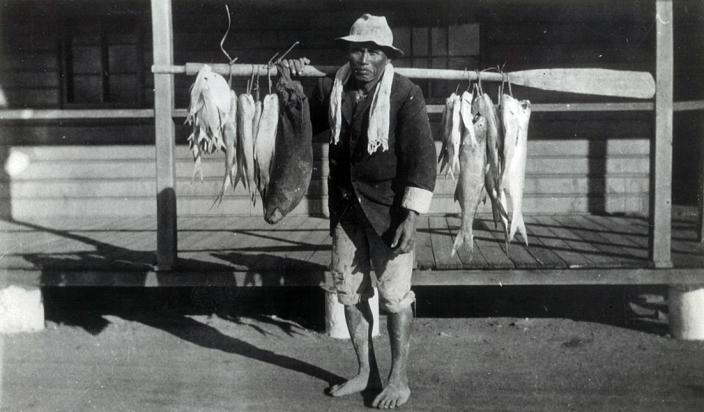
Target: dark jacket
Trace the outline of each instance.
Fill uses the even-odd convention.
[[[398,224],[406,217],[406,211],[401,207],[407,187],[414,187],[433,192],[436,178],[436,153],[424,100],[421,89],[406,78],[396,73],[392,83],[390,102],[389,149],[384,151],[380,148],[370,156],[367,150],[367,134],[372,94],[355,105],[351,93],[343,93],[341,130],[339,144],[330,143],[329,154],[330,173],[328,180],[330,222],[332,230],[344,213],[350,210],[351,203],[358,202],[370,224],[383,239],[390,243]],[[318,99],[320,109],[327,116],[331,83],[319,83],[320,91],[325,98]]]

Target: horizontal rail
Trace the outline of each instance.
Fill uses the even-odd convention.
[[[0,110],[0,120],[69,120],[92,119],[154,119],[154,109],[85,109],[81,110],[75,109],[68,109],[64,110],[58,109],[10,109],[6,110]]]
[[[34,109],[9,109],[0,111],[0,121],[35,120],[61,120],[106,119],[154,119],[154,109],[88,109],[84,110]],[[607,102],[605,103],[536,103],[532,105],[532,112],[601,112],[624,111],[654,111],[654,104],[650,102]],[[682,101],[674,103],[674,112],[704,110],[704,100],[694,100],[692,101]],[[428,113],[434,114],[441,113],[444,105],[427,105]],[[187,109],[174,109],[172,115],[176,118],[185,118],[187,114]]]
[[[98,287],[102,286],[121,287],[252,287],[333,287],[333,280],[329,271],[288,273],[282,277],[282,272],[232,271],[175,271],[159,272],[146,268],[141,270],[61,269],[24,269],[2,268],[0,272],[0,286],[11,285],[46,287]],[[699,286],[704,284],[704,268],[674,268],[666,269],[644,268],[585,268],[581,269],[540,269],[460,270],[414,270],[412,282],[414,286],[504,286],[624,285],[686,285]]]

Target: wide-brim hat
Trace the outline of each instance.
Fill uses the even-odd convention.
[[[350,43],[373,43],[379,47],[391,58],[402,56],[404,52],[393,45],[393,34],[384,16],[376,16],[369,14],[364,14],[353,23],[347,36],[339,37],[335,39],[338,43],[347,45]]]

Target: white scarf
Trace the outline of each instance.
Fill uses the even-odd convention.
[[[389,116],[390,118],[390,99],[391,87],[394,75],[394,68],[392,64],[388,63],[380,80],[375,87],[372,99],[370,112],[369,125],[367,134],[368,140],[368,150],[369,154],[374,153],[380,145],[383,151],[388,150]],[[341,106],[343,86],[349,78],[351,69],[348,62],[337,70],[331,94],[329,112],[329,122],[331,129],[331,144],[336,144],[339,142],[341,126]]]

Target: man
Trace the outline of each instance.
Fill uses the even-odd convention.
[[[338,70],[332,88],[320,86],[323,98],[317,99],[327,109],[331,134],[329,154],[329,204],[331,232],[333,238],[331,270],[334,276],[339,300],[345,307],[345,316],[359,365],[358,374],[344,383],[330,387],[329,394],[336,397],[381,387],[371,336],[373,320],[368,300],[373,295],[369,269],[374,269],[382,307],[386,310],[391,348],[392,362],[387,384],[373,401],[373,407],[392,408],[404,404],[410,396],[407,374],[407,364],[413,311],[411,305],[416,300],[410,288],[414,256],[414,241],[417,216],[428,211],[436,178],[436,154],[422,91],[408,79],[394,72],[391,59],[404,53],[393,45],[392,33],[384,17],[365,14],[352,25],[349,35],[337,39],[347,52],[348,63]],[[302,58],[284,62],[296,76],[310,60]]]

